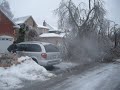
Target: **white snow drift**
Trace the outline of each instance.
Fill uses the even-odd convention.
[[[30,57],[22,57],[17,60],[20,62],[21,62],[21,64],[10,66],[12,67],[6,68],[7,69],[1,67],[0,70],[0,88],[4,90],[9,89],[15,88],[19,88],[22,87],[22,82],[25,80],[41,80],[43,81],[48,79],[52,77],[53,75],[54,77],[54,75],[50,73],[43,67],[34,62]]]

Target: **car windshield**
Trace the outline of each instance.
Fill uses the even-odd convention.
[[[39,45],[35,44],[18,44],[17,47],[18,47],[18,51],[23,51],[36,52],[41,52],[41,47]]]

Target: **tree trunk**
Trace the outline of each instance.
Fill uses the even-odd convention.
[[[116,30],[114,33],[115,37],[115,42],[114,47],[115,49],[118,45],[117,36]]]

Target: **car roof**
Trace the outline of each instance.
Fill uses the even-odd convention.
[[[41,44],[45,45],[52,44],[52,43],[43,42],[37,41],[25,41],[27,42],[22,42],[17,44]]]

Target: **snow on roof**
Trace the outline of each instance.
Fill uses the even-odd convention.
[[[39,36],[41,37],[62,37],[58,34],[52,33],[44,33]]]
[[[22,42],[18,44],[32,44],[30,43],[35,44],[42,44],[46,45],[47,44],[51,44],[47,42],[34,41],[25,41],[27,42]]]
[[[60,31],[57,29],[51,29],[48,31]]]
[[[3,35],[1,36],[0,37],[1,38],[12,38],[14,37]]]
[[[38,27],[41,28],[50,29],[46,26],[43,26],[38,24]]]
[[[27,19],[31,17],[30,15],[28,16],[21,17],[17,18],[14,18],[13,20],[16,24],[20,24],[24,23]]]
[[[15,27],[13,28],[19,29],[21,27],[18,25],[12,27]]]
[[[58,30],[58,28],[48,24],[49,23],[46,23],[46,27],[48,27],[50,32],[51,29],[51,31]]]
[[[66,33],[61,33],[60,35],[61,37],[65,37]]]
[[[54,29],[51,25],[50,26],[47,22],[46,25],[50,30],[54,30]]]
[[[52,26],[54,30],[56,30],[57,32],[58,28],[53,26]]]

